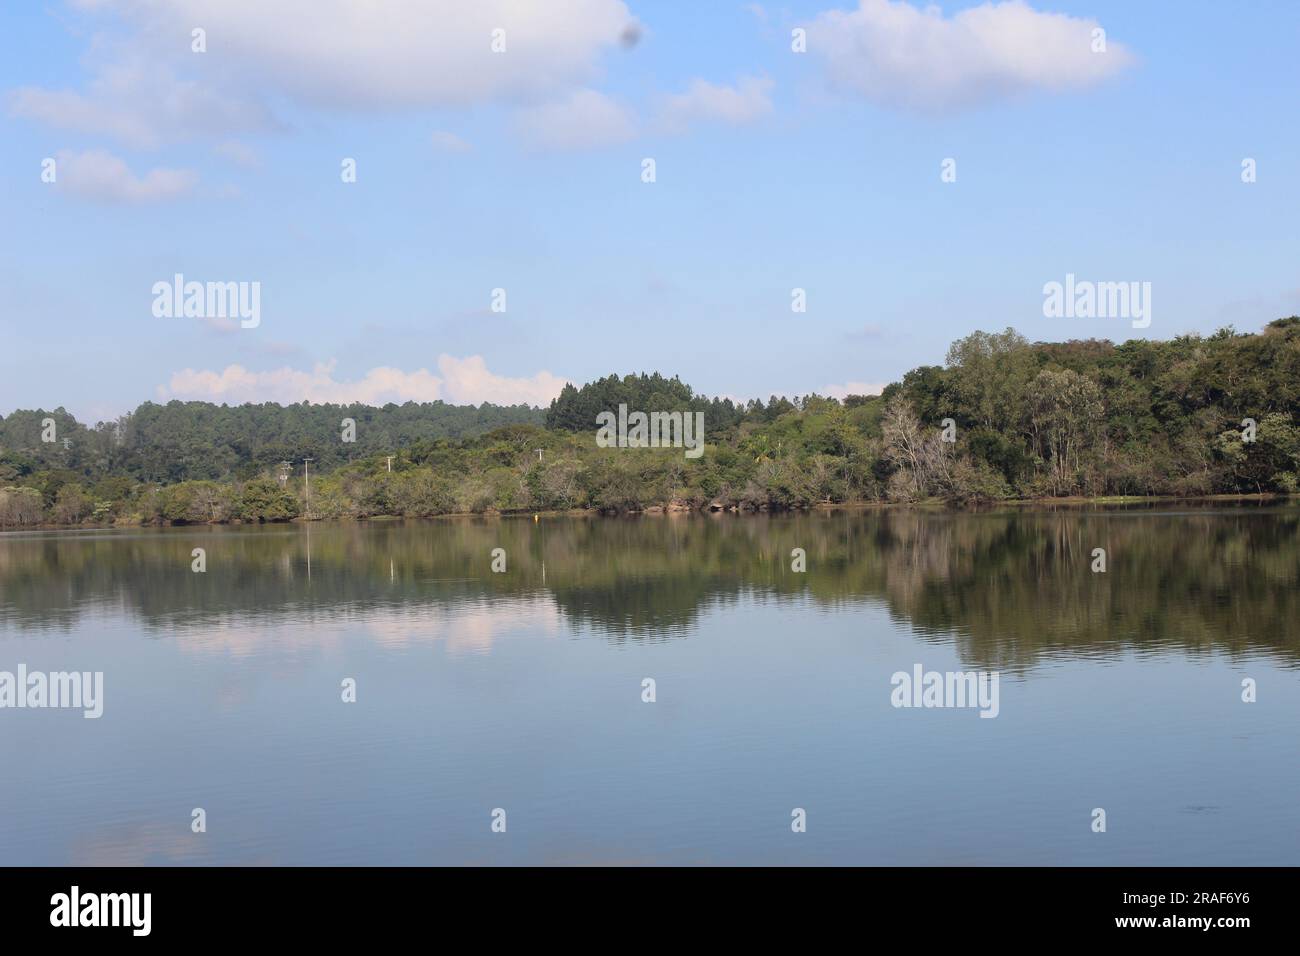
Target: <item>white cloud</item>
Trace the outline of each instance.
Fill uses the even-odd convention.
[[[135,176],[123,160],[104,150],[95,150],[79,153],[64,150],[56,154],[56,187],[71,195],[95,201],[114,203],[149,203],[181,198],[191,194],[198,181],[198,174],[191,170],[160,168],[152,169],[142,177]]]
[[[516,118],[516,129],[523,138],[536,146],[552,149],[578,149],[608,146],[628,141],[637,135],[636,121],[630,112],[615,100],[594,90],[581,89],[561,100],[522,111]]]
[[[473,150],[470,144],[455,134],[441,130],[432,132],[430,139],[431,143],[436,151],[446,153],[465,153]]]
[[[445,354],[438,356],[438,376],[424,368],[409,372],[390,367],[376,367],[357,380],[340,380],[335,377],[336,360],[317,364],[308,372],[287,367],[266,371],[252,371],[236,363],[220,371],[186,369],[172,374],[168,384],[157,389],[160,399],[180,398],[237,404],[253,402],[294,403],[298,402],[381,405],[388,403],[446,401],[455,404],[526,404],[544,407],[559,394],[566,380],[543,370],[527,378],[512,378],[491,374],[481,356],[458,358]]]
[[[249,131],[266,131],[281,128],[256,93],[224,91],[218,83],[182,78],[157,57],[140,50],[124,50],[116,46],[118,56],[100,68],[84,92],[21,87],[7,97],[10,115],[33,119],[59,129],[110,137],[135,148],[153,149],[166,142]]]
[[[439,370],[445,378],[447,402],[480,404],[487,400],[497,404],[515,404],[546,405],[558,395],[568,380],[543,370],[528,378],[510,378],[498,376],[489,372],[482,356],[471,356],[461,359],[444,354],[438,360]]]
[[[694,121],[720,121],[733,125],[740,125],[754,121],[771,112],[773,106],[769,95],[774,83],[769,78],[744,76],[740,78],[735,86],[716,85],[700,79],[694,80],[685,92],[668,97],[665,101],[660,116],[661,123],[670,131],[680,131]]]
[[[842,400],[849,395],[859,395],[868,396],[881,394],[888,383],[871,383],[855,381],[851,381],[841,384],[831,384],[823,386],[819,393],[826,396]]]
[[[644,30],[622,0],[439,0],[385,4],[380,16],[370,0],[70,0],[86,17],[78,27],[93,35],[86,58],[90,79],[81,89],[21,88],[8,92],[8,112],[61,129],[107,137],[141,150],[196,139],[214,140],[221,155],[240,166],[256,167],[257,156],[239,137],[287,129],[269,104],[280,103],[332,111],[422,110],[500,104],[514,108],[515,129],[532,145],[551,149],[594,148],[626,142],[645,132],[679,133],[698,121],[744,124],[771,112],[771,79],[743,76],[732,86],[695,79],[684,92],[662,98],[643,123],[632,108],[597,89],[606,53],[635,47]],[[455,134],[439,130],[431,134],[432,148],[447,153],[467,152],[471,146]],[[206,32],[207,53],[190,51],[190,31],[200,24]],[[505,52],[492,52],[493,30],[505,30]]]
[[[156,141],[151,124],[142,116],[130,111],[115,109],[101,99],[96,102],[94,97],[71,91],[42,89],[33,87],[22,87],[12,92],[8,98],[9,112],[14,116],[35,119],[55,128],[111,137],[138,146],[154,146]]]
[[[935,6],[920,9],[900,0],[860,0],[858,9],[850,11],[831,10],[818,15],[808,28],[808,51],[824,60],[832,85],[885,106],[937,112],[978,105],[1000,98],[1038,90],[1054,92],[1086,88],[1115,75],[1135,60],[1130,50],[1108,38],[1105,53],[1092,52],[1092,31],[1100,25],[1094,20],[1036,11],[1021,0],[984,4],[963,10],[948,18]]]
[[[262,164],[258,152],[247,144],[233,140],[229,140],[220,144],[215,148],[218,154],[236,165],[248,169],[256,169]]]
[[[563,99],[520,111],[516,117],[516,130],[533,145],[553,149],[584,149],[620,144],[649,131],[665,134],[683,134],[692,123],[716,121],[739,125],[754,121],[772,110],[770,91],[774,84],[769,78],[741,77],[735,86],[713,84],[701,79],[694,79],[685,92],[663,98],[652,124],[643,124],[633,111],[607,95],[590,89],[577,90]]]
[[[378,5],[368,0],[80,0],[89,30],[105,28],[94,37],[94,76],[84,92],[26,87],[10,95],[10,111],[64,128],[112,136],[136,146],[149,147],[199,134],[222,135],[277,126],[263,103],[278,97],[326,110],[466,107],[497,101],[529,103],[564,94],[598,78],[602,54],[625,45],[640,29],[622,0],[436,0]],[[207,53],[190,51],[190,31],[198,24],[206,30]],[[492,30],[505,30],[505,52],[492,52]]]

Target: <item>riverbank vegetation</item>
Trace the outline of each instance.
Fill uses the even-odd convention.
[[[1288,493],[1300,491],[1300,316],[1273,321],[1258,335],[1223,330],[1209,337],[1183,336],[1167,341],[1032,343],[1014,331],[975,333],[951,345],[944,365],[917,368],[876,396],[777,398],[743,403],[700,396],[678,379],[654,375],[610,376],[579,388],[569,384],[548,409],[408,403],[401,406],[146,404],[123,418],[86,427],[62,411],[20,410],[0,420],[0,525],[223,522],[581,509],[621,512],[651,508],[781,510],[831,503],[939,500],[957,504],[1027,498]],[[600,448],[595,440],[597,414],[622,404],[633,410],[703,412],[707,443],[703,456],[688,459],[681,448]],[[355,422],[355,441],[345,441],[344,418]],[[310,481],[303,481],[303,458],[312,458]]]

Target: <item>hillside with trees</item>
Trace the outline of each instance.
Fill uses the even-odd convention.
[[[876,396],[776,398],[740,403],[698,395],[678,379],[655,374],[610,376],[580,387],[568,384],[548,409],[409,403],[401,406],[273,405],[218,406],[199,402],[148,403],[115,422],[84,426],[61,409],[18,411],[0,420],[0,525],[245,521],[581,509],[621,512],[661,507],[772,510],[840,503],[940,500],[954,504],[1076,496],[1296,493],[1300,486],[1300,316],[1273,321],[1258,335],[1224,331],[1163,341],[1032,343],[1013,330],[973,333],[950,346],[944,365],[917,368]],[[703,412],[708,446],[697,460],[673,448],[599,448],[594,439],[597,414],[624,404],[631,410]],[[58,441],[41,441],[42,419],[55,419]],[[356,442],[341,440],[342,419],[356,421]],[[302,458],[313,457],[308,509]]]

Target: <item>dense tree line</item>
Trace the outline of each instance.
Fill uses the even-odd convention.
[[[116,420],[86,427],[64,410],[21,410],[0,419],[0,485],[16,483],[37,486],[48,498],[70,479],[82,484],[118,478],[141,484],[172,484],[189,480],[234,481],[254,478],[276,468],[283,461],[297,462],[311,456],[322,470],[419,442],[472,437],[505,425],[543,421],[544,411],[526,406],[454,406],[442,402],[389,404],[382,407],[307,403],[285,406],[268,403],[233,406],[174,401],[162,405],[148,402]],[[342,441],[345,418],[356,422],[355,442]],[[112,484],[105,489],[107,497],[116,498],[121,486]]]
[[[916,493],[962,494],[965,488],[994,497],[1040,497],[1070,495],[1201,495],[1217,493],[1296,492],[1300,465],[1300,316],[1273,321],[1259,334],[1243,334],[1227,328],[1209,337],[1182,336],[1169,341],[1132,340],[1119,345],[1097,340],[1031,345],[1011,329],[999,334],[976,333],[952,345],[945,366],[916,369],[885,391],[885,400],[896,402],[884,438],[908,433],[915,419],[925,437],[946,416],[954,419],[961,439],[941,461],[931,447],[908,472]]]
[[[590,430],[598,414],[606,410],[617,412],[621,403],[630,409],[646,412],[681,411],[702,412],[711,428],[726,428],[739,424],[747,410],[728,399],[711,399],[695,395],[692,388],[675,377],[669,379],[656,372],[652,374],[627,375],[621,378],[613,374],[579,388],[568,383],[546,412],[545,423],[547,428],[577,431]]]
[[[741,404],[697,395],[678,379],[654,375],[609,376],[579,388],[568,385],[548,409],[403,404],[399,406],[147,404],[116,422],[85,428],[63,411],[20,411],[0,421],[0,524],[281,520],[296,517],[358,517],[588,508],[615,511],[667,508],[789,509],[827,503],[940,499],[955,503],[1069,496],[1296,493],[1300,488],[1300,316],[1273,321],[1258,335],[1233,331],[1161,341],[1030,343],[1013,330],[975,333],[951,345],[944,365],[914,369],[878,396],[770,398]],[[706,428],[706,453],[690,460],[678,448],[599,448],[594,439],[597,414],[622,404],[632,410],[702,412]],[[45,418],[56,420],[58,442],[40,441]],[[356,442],[342,441],[340,421],[356,420]],[[303,482],[301,459],[315,457],[310,485]]]

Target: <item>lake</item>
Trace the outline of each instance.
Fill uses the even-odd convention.
[[[867,510],[771,516],[554,517],[0,534],[0,672],[102,672],[102,717],[73,708],[0,708],[0,863],[15,865],[250,864],[1005,864],[1300,865],[1300,506],[1252,504],[1002,511]],[[896,673],[996,674],[997,707],[900,705]],[[195,572],[193,549],[205,550],[206,571]]]

